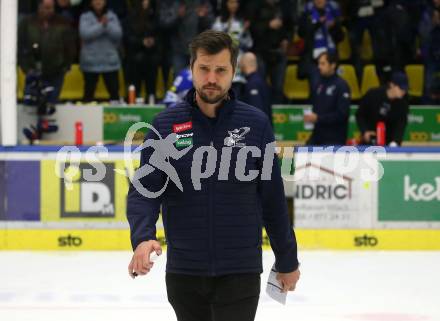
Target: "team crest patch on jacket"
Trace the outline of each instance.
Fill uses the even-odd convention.
[[[229,136],[224,139],[224,145],[228,147],[243,147],[247,145],[243,142],[240,142],[245,138],[244,136],[250,131],[250,127],[242,127],[242,128],[231,130],[233,131],[228,131]]]

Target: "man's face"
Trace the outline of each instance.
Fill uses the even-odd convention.
[[[197,57],[192,67],[192,72],[193,84],[198,96],[206,103],[211,104],[216,104],[226,97],[229,89],[230,89],[234,73],[230,59],[231,57],[228,49],[223,50],[217,54],[211,55],[207,54],[204,50],[200,49],[197,52]]]
[[[52,0],[45,0],[40,4],[38,13],[39,13],[40,18],[45,20],[51,18],[54,14],[54,1]]]
[[[324,55],[320,57],[318,61],[318,68],[321,76],[326,77],[332,76],[335,72],[336,68],[336,64],[330,64],[327,59],[327,56]]]
[[[400,99],[404,97],[406,93],[406,91],[402,89],[398,86],[392,83],[390,83],[390,87],[391,95],[393,99]]]
[[[314,4],[316,8],[321,9],[325,8],[326,2],[326,0],[314,0]]]

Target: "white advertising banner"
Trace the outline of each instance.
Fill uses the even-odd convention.
[[[370,153],[348,153],[295,153],[295,170],[294,175],[285,178],[285,184],[290,187],[285,189],[290,192],[294,199],[294,205],[295,227],[300,228],[367,228],[372,226],[373,219],[376,215],[376,196],[377,184],[375,180],[377,172],[377,163]]]

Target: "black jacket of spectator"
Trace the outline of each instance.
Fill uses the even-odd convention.
[[[18,29],[18,63],[26,74],[31,70],[36,68],[37,59],[41,62],[42,73],[44,77],[49,77],[63,73],[69,70],[76,53],[75,48],[75,33],[71,28],[69,22],[63,17],[55,14],[48,22],[48,26],[46,29],[39,19],[37,13],[22,20]],[[38,44],[38,51],[33,48],[34,44]]]
[[[285,12],[284,11],[281,3],[276,2],[272,4],[265,0],[255,1],[256,8],[251,9],[252,13],[251,14],[252,19],[251,22],[251,31],[254,42],[254,51],[258,54],[265,55],[269,54],[273,51],[279,50],[282,41],[285,40],[291,41],[293,33],[293,23],[291,13]],[[276,17],[280,17],[283,21],[282,27],[276,30],[269,28],[269,22]]]
[[[386,93],[386,87],[373,88],[365,94],[361,101],[358,109],[356,113],[356,118],[357,124],[362,134],[368,131],[376,131],[377,122],[381,121],[385,122],[386,130],[386,145],[393,141],[400,145],[403,139],[405,131],[409,109],[408,103],[406,99],[389,100]]]
[[[157,5],[157,14],[160,28],[162,33],[164,32],[171,33],[176,31],[177,26],[178,22],[178,18],[179,2],[176,0],[160,0]]]
[[[194,37],[199,33],[210,28],[213,23],[215,18],[213,14],[210,2],[206,0],[185,0],[183,1],[178,1],[180,5],[185,6],[184,15],[180,17],[178,14],[176,17],[177,21],[169,21],[170,25],[176,24],[177,28],[172,35],[172,46],[174,52],[184,54],[188,54],[188,45],[192,39]],[[203,16],[198,16],[198,9],[204,6],[207,8],[207,13]]]
[[[124,45],[128,55],[140,53],[151,53],[156,52],[160,42],[158,23],[158,21],[152,8],[146,12],[144,12],[135,8],[129,14],[123,25],[124,29]],[[154,39],[154,45],[148,48],[144,46],[143,42],[144,38],[150,38]]]
[[[140,4],[133,8],[125,21],[123,25],[124,29],[124,43],[126,51],[126,76],[129,83],[135,85],[137,95],[140,96],[142,82],[145,81],[146,85],[146,92],[155,96],[157,70],[160,58],[160,40],[161,40],[157,18],[154,9],[150,7],[144,10]]]
[[[311,145],[345,145],[347,140],[348,122],[350,106],[350,90],[346,81],[335,74],[330,77],[320,77],[314,89],[312,100],[313,104],[313,112],[317,114],[318,119],[314,126],[313,132],[308,144]]]

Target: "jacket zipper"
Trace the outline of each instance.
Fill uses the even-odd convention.
[[[209,197],[208,195],[209,203],[208,223],[209,229],[209,241],[210,263],[210,273],[211,275],[215,275],[215,266],[214,262],[215,260],[214,235],[214,228],[213,226],[214,222],[213,218],[214,198],[213,178],[212,175],[209,179],[208,185],[208,189]],[[214,148],[214,144],[212,134],[212,130],[211,132],[211,139],[210,146]]]

